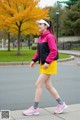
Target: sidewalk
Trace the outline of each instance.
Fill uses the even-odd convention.
[[[60,62],[71,61],[71,60],[74,60],[74,63],[76,63],[78,66],[80,66],[80,51],[72,51],[72,50],[59,50],[59,53],[64,53],[65,54],[65,53],[70,55],[72,55],[70,59],[66,59],[65,60],[63,59],[63,60],[61,60],[61,61],[59,60]],[[75,57],[78,59],[78,61],[75,60]],[[74,57],[74,56],[76,56]]]
[[[9,120],[80,120],[80,104],[76,104],[72,105],[69,105],[67,109],[65,110],[63,114],[59,114],[57,115],[53,114],[55,109],[55,107],[41,108],[40,109],[40,115],[36,116],[26,116],[22,115],[22,111],[24,110],[18,110],[12,111],[10,112],[11,116],[11,119]]]
[[[78,57],[80,57],[80,51],[67,50],[59,50],[60,53],[64,53],[72,55]]]

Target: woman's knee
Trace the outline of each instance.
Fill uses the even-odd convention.
[[[45,83],[45,85],[46,89],[50,90],[52,86],[50,85]]]
[[[37,83],[35,85],[36,90],[37,88],[41,88],[42,87],[41,84]]]

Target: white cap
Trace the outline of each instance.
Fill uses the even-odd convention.
[[[40,24],[45,24],[49,27],[50,27],[49,23],[43,19],[39,20],[37,20],[36,23],[38,24],[42,23]]]

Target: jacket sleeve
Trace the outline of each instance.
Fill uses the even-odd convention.
[[[56,41],[54,36],[53,35],[49,35],[48,37],[47,35],[47,40],[50,51],[50,52],[47,57],[46,59],[46,63],[50,64],[48,63],[50,63],[56,58],[58,50],[57,49]]]
[[[38,52],[37,50],[32,59],[32,61],[37,62],[38,60]]]

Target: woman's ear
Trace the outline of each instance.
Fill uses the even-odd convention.
[[[47,30],[48,28],[49,27],[45,24],[44,24],[46,28]]]

